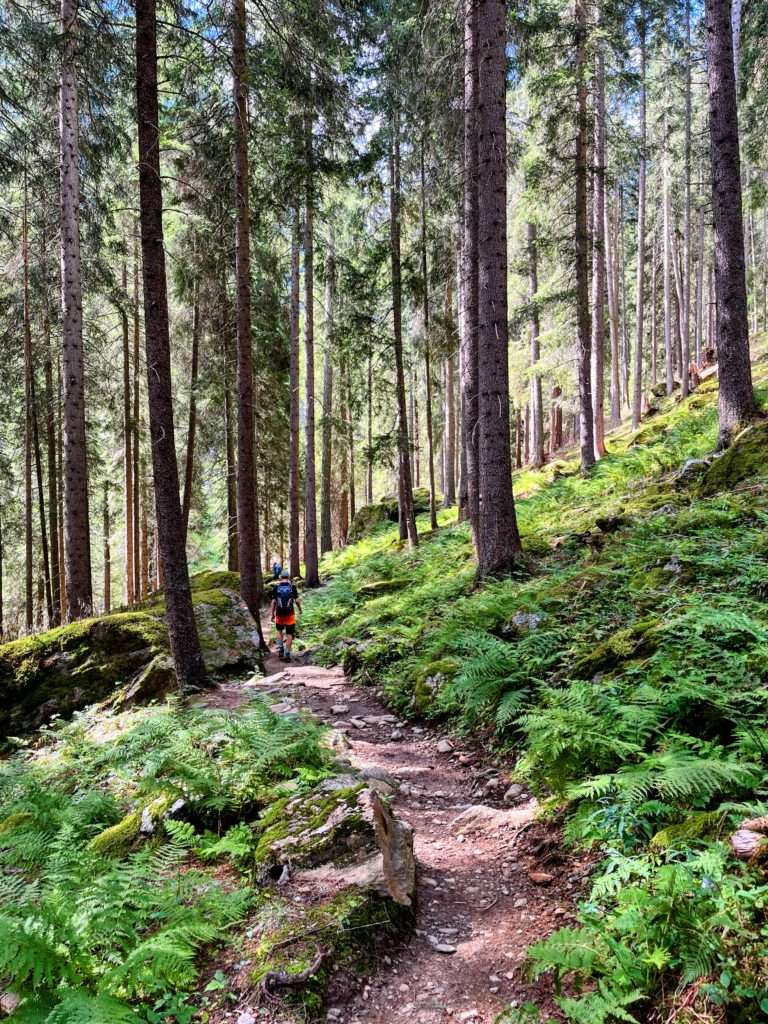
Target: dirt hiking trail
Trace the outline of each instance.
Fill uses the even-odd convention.
[[[510,781],[480,751],[458,743],[420,725],[407,723],[391,713],[373,690],[352,685],[339,668],[327,669],[312,665],[302,655],[285,664],[271,651],[265,662],[266,677],[221,685],[215,703],[233,710],[255,692],[268,696],[275,711],[289,713],[305,709],[332,728],[338,754],[384,786],[397,816],[412,824],[417,865],[416,931],[397,944],[382,949],[372,973],[363,979],[341,974],[331,988],[324,1020],[348,1024],[390,1024],[394,1021],[418,1024],[491,1024],[505,1007],[535,998],[546,1006],[550,1003],[548,983],[530,984],[522,971],[527,945],[570,921],[575,897],[580,896],[590,871],[589,858],[575,859],[562,851],[558,829],[535,821],[536,802],[519,786],[510,788]],[[267,1019],[276,1023],[286,1018],[270,1014]],[[238,1023],[238,1010],[230,1018]]]

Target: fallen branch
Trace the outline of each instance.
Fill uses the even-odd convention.
[[[319,950],[311,965],[301,972],[293,973],[285,971],[271,971],[266,973],[261,980],[260,988],[265,995],[269,997],[275,990],[279,989],[299,986],[307,982],[320,968],[328,955],[327,951]]]

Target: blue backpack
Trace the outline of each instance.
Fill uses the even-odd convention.
[[[292,582],[285,580],[279,583],[275,589],[276,611],[278,615],[287,615],[292,612],[294,599],[294,588]]]

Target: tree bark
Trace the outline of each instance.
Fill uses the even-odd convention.
[[[301,572],[300,559],[300,420],[300,353],[299,348],[300,304],[300,213],[296,208],[293,219],[291,250],[290,323],[290,340],[289,471],[289,565],[292,578],[298,578]]]
[[[671,296],[671,274],[672,274],[670,189],[669,180],[667,127],[665,122],[664,129],[664,141],[662,157],[663,247],[663,286],[664,320],[665,369],[666,391],[667,395],[671,395],[674,388],[672,323]]]
[[[255,431],[251,311],[248,131],[248,85],[246,55],[246,23],[245,0],[234,0],[232,23],[232,47],[234,115],[235,248],[236,324],[238,414],[237,419],[237,478],[238,556],[241,596],[255,619],[260,633],[260,608],[262,588],[262,576],[255,499],[256,488],[255,465]]]
[[[478,397],[480,512],[478,559],[478,575],[482,578],[502,575],[512,570],[521,552],[512,488],[509,413],[507,294],[506,172],[506,29],[504,0],[480,0],[478,7],[479,90],[478,173]]]
[[[321,485],[320,508],[320,553],[324,554],[332,549],[332,519],[331,512],[333,425],[333,366],[332,362],[334,305],[335,297],[335,271],[333,245],[333,227],[329,224],[329,241],[326,255],[325,278],[325,315],[324,328],[322,422],[321,443]]]
[[[535,223],[528,222],[526,226],[531,313],[530,336],[530,366],[535,369],[540,357],[540,318],[536,303],[538,294],[538,267],[537,232]],[[530,380],[530,395],[529,399],[531,431],[530,444],[532,465],[539,469],[544,463],[544,439],[542,385],[540,374],[534,370]]]
[[[367,359],[367,381],[366,385],[367,397],[367,445],[366,468],[366,502],[370,505],[373,501],[373,358],[372,349],[369,348]]]
[[[444,485],[443,507],[448,508],[456,504],[456,486],[455,467],[457,431],[456,426],[456,413],[455,378],[456,374],[455,357],[452,352],[446,360],[444,411],[445,425],[444,452],[445,480]]]
[[[691,23],[690,0],[685,0],[685,31],[686,35],[685,68],[684,158],[684,210],[682,284],[681,337],[682,356],[681,361],[681,397],[687,397],[689,390],[691,277],[691,150],[692,89],[691,54]]]
[[[103,495],[103,555],[104,577],[104,612],[108,614],[111,610],[111,559],[110,536],[111,531],[109,497],[109,483],[105,480]]]
[[[125,601],[128,606],[133,606],[135,602],[134,577],[134,496],[133,473],[133,448],[131,388],[130,344],[128,312],[123,305],[121,311],[123,379],[123,449],[124,521],[124,551]],[[123,302],[127,301],[127,263],[124,259],[122,267],[122,288],[124,295]]]
[[[632,429],[638,429],[642,412],[643,359],[645,296],[645,246],[647,138],[646,91],[646,29],[644,12],[641,8],[639,27],[640,39],[640,158],[638,189],[637,266],[636,301],[636,331],[633,372]]]
[[[611,229],[610,204],[606,202],[604,236],[606,247],[606,266],[610,340],[610,424],[614,429],[621,424],[621,414],[619,362],[620,334],[615,252]]]
[[[138,127],[140,211],[144,293],[145,334],[150,427],[157,527],[165,588],[165,603],[171,651],[180,688],[197,687],[206,683],[206,671],[199,642],[192,604],[186,554],[174,433],[166,275],[163,234],[157,70],[156,0],[136,0],[136,104]]]
[[[133,448],[133,553],[133,587],[135,600],[146,598],[148,571],[145,548],[142,544],[141,532],[142,528],[140,509],[146,505],[144,471],[145,467],[140,448],[142,426],[141,405],[141,392],[140,353],[141,343],[140,306],[140,278],[141,274],[140,261],[138,220],[134,220],[133,285],[133,409],[132,426]]]
[[[315,442],[314,289],[314,168],[313,115],[311,111],[307,111],[305,119],[306,201],[304,229],[304,260],[305,292],[304,315],[305,339],[305,395],[306,405],[305,428],[305,521],[304,542],[306,586],[314,589],[320,585],[318,558]]]
[[[705,0],[708,75],[715,255],[716,324],[719,373],[719,399],[720,447],[727,445],[736,428],[756,415],[756,407],[752,384],[748,331],[738,118],[730,3],[726,0]]]
[[[424,139],[422,135],[420,158],[420,166],[421,202],[420,206],[421,222],[421,269],[423,281],[424,356],[427,447],[428,445],[428,474],[430,497],[430,523],[432,531],[437,529],[436,494],[434,455],[432,378],[431,361],[430,310],[427,223],[427,207],[426,196]]]
[[[591,383],[591,332],[589,298],[589,249],[587,175],[587,130],[588,126],[586,48],[587,38],[587,14],[584,0],[576,0],[575,7],[576,82],[577,112],[575,159],[575,244],[577,320],[577,368],[579,403],[579,441],[582,473],[586,473],[595,461]]]
[[[38,495],[38,506],[43,562],[43,586],[46,605],[47,619],[49,627],[54,624],[54,610],[51,579],[51,571],[47,533],[45,510],[44,485],[36,399],[35,391],[34,372],[32,372],[30,381],[32,412],[33,440],[36,476]]]
[[[45,363],[44,371],[45,376],[46,433],[47,451],[48,495],[48,510],[53,608],[52,626],[58,626],[61,621],[61,606],[62,598],[60,566],[61,553],[59,549],[59,524],[58,509],[59,503],[57,461],[56,412],[59,407],[59,399],[58,392],[54,393],[50,337],[50,323],[48,309],[47,274],[46,283],[44,315]]]
[[[397,432],[399,472],[398,479],[399,514],[401,526],[401,538],[408,540],[411,547],[419,545],[414,512],[410,449],[408,429],[408,412],[405,382],[402,331],[402,293],[400,239],[400,154],[399,121],[397,110],[391,112],[390,169],[390,252],[393,319],[393,335],[396,377]]]
[[[201,329],[200,322],[199,275],[194,284],[192,330],[191,363],[189,409],[182,509],[185,541],[188,533],[188,528],[194,472],[194,463],[197,422],[197,409],[196,404],[198,377],[200,339]]]
[[[606,152],[604,43],[598,40],[595,58],[594,113],[594,173],[593,196],[592,326],[591,377],[594,452],[597,460],[605,454],[604,397],[605,309],[606,277],[605,198]],[[535,435],[535,410],[532,402]],[[598,17],[602,23],[602,12]]]
[[[703,343],[703,304],[704,282],[704,209],[699,195],[699,203],[697,223],[697,249],[696,272],[695,317],[695,360],[698,366],[702,363]],[[699,193],[701,193],[701,179],[699,185]]]
[[[232,389],[232,347],[231,326],[228,314],[229,307],[226,284],[226,269],[222,266],[220,289],[222,350],[223,358],[224,416],[225,453],[227,472],[226,483],[227,505],[227,553],[228,571],[239,572],[237,525],[237,473],[235,455]]]
[[[479,5],[478,0],[463,0],[464,8],[463,159],[463,210],[459,291],[459,332],[460,344],[459,367],[461,394],[461,473],[459,503],[459,519],[469,518],[475,550],[479,550],[480,506],[478,403],[478,304],[479,300],[478,253],[479,224],[478,153],[479,87]]]
[[[60,210],[63,355],[64,463],[64,538],[68,617],[76,619],[91,613],[93,602],[91,571],[90,526],[88,510],[88,485],[82,325],[82,296],[79,215],[79,136],[76,61],[78,25],[76,0],[61,0],[61,22],[63,41],[60,83],[59,129],[60,155]]]
[[[34,416],[32,383],[33,373],[29,284],[29,259],[27,193],[27,172],[25,161],[23,194],[22,227],[23,328],[24,374],[25,391],[24,462],[24,527],[25,549],[25,626],[28,633],[34,629],[33,532],[33,489],[32,474],[33,452],[33,420]]]

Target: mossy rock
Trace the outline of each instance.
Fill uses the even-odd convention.
[[[650,848],[656,852],[662,852],[680,844],[687,845],[693,841],[716,838],[720,835],[727,822],[727,814],[721,811],[703,811],[691,813],[683,822],[672,824],[655,834],[650,842]]]
[[[322,1010],[334,985],[343,986],[345,973],[361,974],[374,965],[382,940],[405,932],[413,927],[413,913],[407,908],[398,906],[373,888],[351,886],[342,892],[322,900],[309,908],[272,896],[263,902],[254,926],[260,931],[260,940],[253,957],[252,982],[274,997],[284,991],[287,1003],[300,1006],[304,1013],[315,1019]],[[281,985],[275,982],[276,977],[301,981]],[[314,964],[317,968],[307,975]]]
[[[350,543],[358,542],[368,536],[383,523],[397,523],[399,515],[399,502],[397,496],[386,495],[378,502],[364,506],[358,510],[353,520],[348,537]],[[414,513],[418,515],[430,511],[430,494],[428,488],[415,488],[413,492]],[[441,497],[436,495],[437,504],[440,505]]]
[[[285,797],[274,802],[256,825],[257,839],[254,858],[257,870],[266,875],[270,870],[289,861],[295,865],[310,867],[332,860],[337,863],[354,860],[363,851],[372,851],[375,847],[375,835],[372,822],[367,821],[360,799],[366,785],[355,777],[340,777],[323,781],[307,795]]]
[[[363,597],[373,597],[392,592],[402,589],[412,583],[411,578],[407,577],[397,578],[379,580],[364,584],[358,588],[357,594]]]
[[[175,797],[169,794],[162,794],[145,805],[135,809],[118,822],[94,836],[88,843],[88,849],[92,852],[105,857],[122,856],[134,845],[143,831],[149,834],[153,834],[157,825],[172,807]]]
[[[82,620],[0,645],[0,739],[33,731],[57,716],[67,716],[86,706],[120,693],[119,703],[157,699],[177,686],[170,659],[163,596],[159,593],[140,608]],[[260,666],[260,656],[257,626],[237,593],[238,575],[225,572],[208,572],[192,577],[193,602],[206,664],[211,673],[234,668]]]
[[[657,644],[656,634],[661,621],[654,616],[640,621],[629,627],[618,631],[576,659],[573,665],[573,674],[580,678],[591,678],[598,673],[609,672],[622,663],[650,653]]]
[[[456,658],[446,657],[429,663],[420,667],[414,680],[411,704],[411,710],[420,714],[425,714],[433,709],[437,695],[444,685],[452,681],[461,667],[460,661]]]
[[[698,493],[704,497],[731,490],[738,484],[744,481],[768,476],[768,423],[760,422],[748,427],[735,437],[731,444],[723,453],[713,460],[704,473],[698,488]]]

